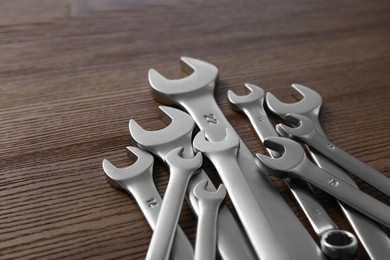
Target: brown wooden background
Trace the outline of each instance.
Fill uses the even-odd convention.
[[[225,96],[228,88],[243,95],[243,83],[250,82],[259,85],[286,101],[294,101],[293,92],[289,85],[294,82],[310,86],[325,98],[320,120],[326,132],[335,143],[390,177],[390,118],[390,0],[350,0],[331,1],[311,0],[243,1],[113,0],[2,0],[0,7],[0,259],[116,258],[143,259],[152,233],[133,199],[107,184],[101,166],[102,159],[107,158],[120,167],[133,163],[126,157],[125,146],[132,144],[128,131],[128,120],[132,118],[149,130],[165,127],[159,118],[158,103],[152,99],[146,73],[152,66],[169,77],[180,77],[179,56],[199,58],[214,64],[220,69],[220,81],[215,93],[217,101],[228,118],[253,153],[265,152],[245,117],[233,111]],[[185,204],[180,222],[191,241],[195,241],[196,219]],[[340,228],[351,229],[334,202],[325,195],[319,195]],[[313,231],[282,181],[275,181],[284,196],[313,236]],[[156,180],[159,190],[164,191],[168,176],[165,169],[156,164]],[[357,182],[364,191],[390,205],[390,199],[361,182]],[[368,258],[360,246],[357,259]]]

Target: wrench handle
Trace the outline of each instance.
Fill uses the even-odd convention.
[[[195,254],[194,260],[210,260],[215,259],[216,253],[217,228],[218,208],[213,209],[207,207],[201,203],[199,203],[199,209],[203,214],[199,214],[196,237]]]
[[[147,260],[162,260],[160,259],[168,260],[174,238],[175,231],[177,227],[186,190],[189,180],[192,174],[185,173],[174,167],[171,170],[171,174],[161,207],[155,230],[152,237],[146,257]]]
[[[136,185],[131,185],[126,188],[127,192],[135,199],[151,228],[153,230],[155,229],[161,207],[162,201],[161,197],[156,188],[152,179],[144,179],[141,181],[136,183]],[[173,242],[171,256],[172,260],[192,259],[194,255],[194,251],[192,246],[190,242],[185,234],[182,229],[178,226],[176,230],[175,238]]]
[[[352,207],[358,211],[379,222],[388,227],[390,227],[390,207],[368,195],[339,178],[317,167],[313,164],[308,162],[306,168],[299,170],[303,174],[298,173],[296,177],[301,178],[319,188]]]
[[[326,157],[348,171],[348,172],[352,173],[385,194],[390,197],[390,178],[389,178],[373,168],[354,157],[331,142],[325,138],[318,134],[316,134],[316,138],[309,138],[304,141],[314,148]]]

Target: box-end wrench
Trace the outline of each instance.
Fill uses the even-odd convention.
[[[324,259],[324,255],[298,219],[294,214],[275,187],[271,183],[266,176],[259,174],[259,170],[250,151],[245,145],[241,139],[238,154],[238,160],[243,174],[258,202],[258,205],[261,209],[261,215],[257,218],[264,230],[257,230],[264,241],[266,241],[278,246],[278,250],[276,251],[263,247],[259,244],[255,245],[255,250],[259,258],[265,259],[270,258],[282,260],[284,255],[288,255],[290,259]],[[149,81],[156,99],[160,102],[166,104],[178,104],[186,109],[194,119],[200,129],[204,129],[212,142],[225,139],[225,129],[228,128],[234,130],[221,111],[214,98],[213,94],[218,73],[218,69],[214,65],[200,60],[187,57],[181,57],[181,63],[182,69],[190,75],[182,79],[170,80],[164,77],[154,69],[149,69]],[[271,235],[263,231],[272,229]],[[290,239],[294,237],[299,237],[299,239]]]
[[[197,173],[202,164],[202,154],[200,153],[196,154],[192,159],[184,159],[180,156],[183,150],[182,146],[168,152],[166,159],[170,169],[170,178],[165,192],[157,222],[149,247],[146,257],[147,260],[167,260],[169,257],[180,215],[181,210],[187,187],[189,181],[192,176]]]
[[[118,168],[113,165],[106,159],[104,159],[102,165],[108,181],[114,187],[125,191],[131,195],[135,199],[151,228],[153,230],[155,229],[162,202],[160,195],[157,190],[152,177],[152,172],[154,160],[152,155],[141,149],[134,147],[126,147],[130,155],[136,155],[138,158],[136,162],[130,166],[123,168]],[[181,228],[177,227],[172,249],[170,259],[174,260],[191,259],[194,257],[194,251],[190,242]]]
[[[340,206],[356,233],[371,259],[386,259],[390,254],[390,239],[377,223],[354,210],[347,205],[339,203]],[[266,95],[266,102],[269,109],[277,115],[283,118],[289,113],[293,113],[303,115],[309,118],[314,125],[316,131],[326,138],[326,135],[321,126],[319,120],[319,115],[322,103],[322,97],[315,91],[309,88],[299,84],[292,84],[293,88],[300,93],[303,97],[298,103],[284,103],[277,99],[275,96],[268,92]],[[344,171],[309,147],[310,155],[318,166],[342,179],[357,188],[358,187],[350,176]]]
[[[182,158],[194,158],[194,153],[192,143],[192,135],[195,123],[189,114],[177,109],[165,106],[160,106],[163,121],[168,125],[165,128],[153,131],[148,131],[144,129],[134,120],[130,120],[129,125],[129,129],[133,140],[142,148],[154,154],[166,163],[166,154],[177,147],[183,147]],[[255,259],[257,258],[253,250],[249,244],[249,242],[241,227],[237,222],[226,205],[222,205],[218,214],[217,231],[218,232],[217,241],[218,250],[222,258],[227,260],[244,259]],[[199,181],[208,180],[208,190],[213,191],[217,191],[209,178],[203,170],[200,173],[192,177],[187,188],[187,195],[191,208],[198,215],[198,204],[193,192],[195,186]]]
[[[356,253],[357,245],[357,239],[353,234],[347,231],[338,229],[337,225],[333,221],[322,206],[315,197],[312,189],[307,183],[297,180],[286,178],[285,180],[290,189],[308,218],[313,228],[320,240],[322,250],[327,256],[338,259],[352,256]],[[228,99],[233,104],[242,112],[246,114],[260,139],[263,143],[265,138],[279,136],[275,129],[269,120],[263,105],[264,101],[265,93],[263,89],[253,84],[246,83],[245,86],[249,93],[243,96],[239,96],[229,89],[228,94]],[[280,155],[274,151],[267,149],[268,153],[273,157],[279,157]],[[339,239],[329,239],[336,237]]]
[[[370,196],[339,178],[318,167],[308,159],[301,145],[293,140],[281,137],[270,137],[265,140],[264,144],[266,148],[279,152],[282,156],[277,158],[273,158],[260,154],[256,155],[259,161],[260,166],[274,176],[281,178],[291,177],[301,179],[310,183],[349,205],[358,211],[386,226],[390,228],[390,207],[378,200]]]
[[[199,207],[199,216],[198,220],[197,229],[195,249],[195,260],[214,260],[216,255],[217,226],[217,223],[219,208],[226,195],[226,190],[221,183],[217,191],[209,191],[206,187],[210,181],[206,180],[202,180],[195,185],[193,192],[195,196],[198,201]]]

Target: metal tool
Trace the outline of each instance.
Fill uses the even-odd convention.
[[[199,207],[199,216],[197,228],[195,252],[194,260],[214,260],[216,255],[217,226],[217,221],[219,208],[222,202],[226,195],[226,190],[222,183],[219,187],[217,191],[210,191],[205,188],[209,182],[208,180],[202,180],[195,186],[193,192],[198,201]]]
[[[277,190],[264,175],[258,173],[258,168],[251,153],[240,138],[240,144],[238,154],[238,160],[242,173],[257,201],[259,210],[258,223],[262,228],[256,231],[264,243],[256,241],[254,248],[259,259],[324,259],[323,254]],[[181,68],[188,73],[193,73],[184,78],[173,80],[166,79],[154,69],[149,69],[149,81],[152,87],[155,98],[160,102],[166,104],[178,104],[186,109],[194,119],[200,129],[204,129],[210,141],[219,141],[225,139],[225,129],[229,128],[238,137],[218,106],[214,98],[213,93],[219,70],[213,65],[203,61],[187,57],[181,57]],[[269,243],[274,246],[268,248],[263,245]],[[299,237],[299,239],[291,239],[291,237]],[[273,250],[276,246],[277,250]]]
[[[256,154],[261,166],[274,176],[282,178],[291,177],[301,179],[310,183],[349,205],[360,212],[390,228],[390,207],[368,195],[339,178],[318,167],[307,158],[303,149],[300,144],[290,139],[279,137],[269,137],[264,142],[265,147],[278,152],[283,155],[278,158],[272,158],[264,155]]]
[[[152,155],[141,149],[131,146],[127,147],[128,152],[137,156],[138,160],[131,166],[124,168],[118,168],[112,165],[108,160],[104,159],[102,165],[108,181],[111,185],[127,192],[135,199],[153,231],[155,229],[162,202],[160,195],[157,190],[153,181],[152,171],[154,160]],[[177,227],[171,255],[171,259],[177,260],[188,259],[192,259],[194,256],[194,251],[190,242],[181,228]]]
[[[371,259],[386,259],[390,254],[390,239],[377,223],[354,210],[347,205],[340,203],[338,203],[351,224],[365,249],[369,255]],[[293,84],[292,87],[300,93],[303,97],[298,103],[283,103],[270,93],[266,93],[266,102],[269,109],[277,115],[283,118],[289,113],[293,113],[303,115],[310,119],[314,126],[317,132],[326,138],[326,135],[321,126],[319,120],[319,114],[322,103],[322,98],[317,92],[309,88],[299,84]],[[356,188],[358,187],[353,180],[347,173],[309,147],[310,154],[312,158],[319,167],[337,176]]]
[[[132,137],[138,145],[156,155],[166,163],[166,154],[177,147],[183,147],[182,158],[194,158],[194,153],[192,143],[192,134],[195,124],[190,115],[177,109],[165,106],[158,107],[162,111],[163,121],[169,125],[162,129],[151,131],[144,130],[136,121],[130,120],[129,125],[129,129]],[[244,259],[257,259],[257,258],[244,232],[231,213],[227,206],[222,205],[218,214],[217,231],[217,244],[219,252],[222,258],[227,260]],[[208,191],[216,191],[216,189],[205,172],[202,170],[190,179],[187,190],[187,195],[190,205],[194,212],[198,215],[198,203],[193,193],[193,190],[197,183],[204,180],[208,180]]]
[[[196,154],[194,158],[190,159],[184,159],[180,156],[183,150],[183,147],[178,147],[167,154],[166,160],[170,168],[170,178],[164,195],[164,199],[162,203],[155,230],[152,237],[146,257],[147,260],[157,260],[168,259],[174,238],[175,233],[187,187],[190,178],[195,174],[202,164],[202,156],[200,153]]]
[[[318,133],[310,119],[304,116],[296,114],[288,114],[285,118],[286,121],[297,126],[298,127],[292,127],[282,124],[277,124],[277,130],[281,135],[302,141],[315,149],[326,157],[351,173],[357,176],[369,184],[381,191],[388,196],[390,196],[390,179],[373,168],[354,157],[343,150]]]
[[[356,251],[357,247],[357,241],[355,236],[351,233],[347,231],[338,229],[337,225],[333,221],[329,216],[326,211],[314,196],[313,190],[307,183],[297,180],[286,178],[285,180],[290,189],[308,218],[313,228],[320,240],[322,250],[327,256],[338,259],[353,255]],[[265,138],[270,137],[277,137],[278,135],[270,121],[263,106],[265,94],[264,90],[255,85],[247,83],[245,86],[250,93],[243,96],[238,96],[231,90],[228,91],[228,97],[231,103],[235,105],[240,111],[246,114],[260,139],[263,143]],[[269,154],[275,158],[281,156],[274,151],[268,149]],[[326,239],[330,234],[339,239]]]
[[[264,241],[258,230],[262,230],[262,232],[266,232],[270,238],[274,234],[270,227],[261,227],[261,210],[258,206],[257,201],[250,189],[248,184],[241,174],[241,170],[237,161],[237,155],[239,143],[239,139],[234,134],[231,129],[226,129],[226,138],[222,141],[216,141],[214,142],[206,140],[205,131],[203,130],[198,133],[195,137],[193,143],[194,148],[204,154],[213,164],[218,172],[221,179],[225,185],[233,204],[250,240],[255,247],[259,245],[264,248],[277,250],[278,246],[272,243],[272,239]],[[285,259],[289,256],[285,255],[282,259]]]

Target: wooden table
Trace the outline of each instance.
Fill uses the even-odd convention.
[[[289,85],[295,82],[309,86],[320,93],[324,100],[320,119],[325,131],[333,142],[390,178],[390,115],[390,1],[349,0],[337,1],[235,1],[79,0],[6,0],[1,2],[0,15],[0,197],[0,259],[54,259],[115,258],[144,259],[152,232],[135,202],[126,194],[115,189],[106,183],[101,164],[105,157],[118,166],[125,166],[133,163],[126,156],[125,147],[133,144],[128,133],[128,120],[132,118],[151,131],[166,126],[160,121],[157,102],[152,97],[146,73],[152,66],[170,78],[182,78],[179,67],[179,56],[195,57],[216,65],[220,71],[215,97],[225,114],[252,152],[266,153],[246,118],[233,110],[226,97],[228,88],[244,95],[244,82],[257,84],[286,102],[294,101],[294,92]],[[311,235],[315,236],[306,218],[282,180],[271,178]],[[320,192],[319,197],[340,228],[352,230],[334,201]],[[196,219],[185,203],[180,222],[191,241],[195,241]],[[169,175],[157,160],[155,168],[155,179],[159,190],[164,193]],[[389,198],[357,179],[362,190],[389,205]],[[356,259],[366,259],[367,255],[360,245]],[[218,182],[218,176],[210,170],[213,181]]]

